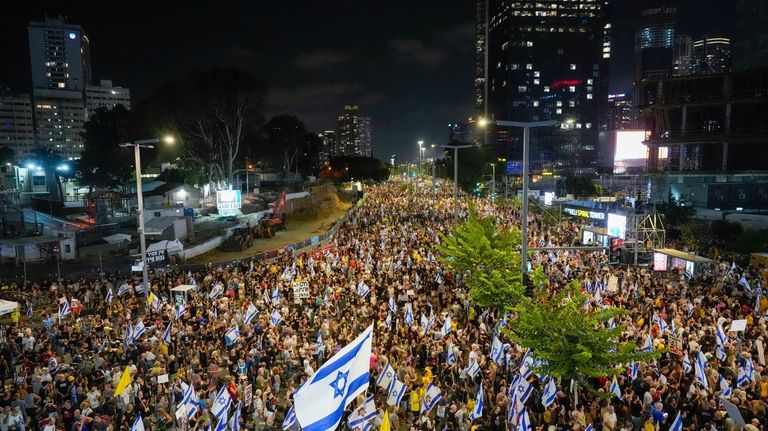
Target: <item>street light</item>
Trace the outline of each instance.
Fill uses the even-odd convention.
[[[495,175],[495,168],[496,164],[494,163],[490,163],[490,164],[492,168],[492,174],[491,191],[491,195],[492,199],[495,194],[495,180],[496,182]]]
[[[142,280],[145,296],[147,300],[147,306],[149,307],[148,297],[149,293],[148,273],[146,257],[145,221],[143,215],[143,197],[141,173],[140,148],[154,148],[154,144],[161,142],[168,144],[173,144],[176,140],[171,136],[165,136],[161,139],[155,138],[137,140],[132,142],[118,144],[122,147],[134,147],[135,168],[137,203],[137,207],[139,222],[140,246],[141,250]]]
[[[424,149],[423,147],[424,143],[424,140],[418,140],[417,142],[419,149],[418,163],[417,172],[417,177],[420,173]]]
[[[458,149],[470,148],[474,145],[446,145],[442,148],[450,149],[454,149],[454,215],[458,216]]]
[[[521,231],[522,235],[521,248],[521,261],[523,274],[527,273],[528,227],[528,199],[529,165],[529,152],[530,128],[539,127],[555,126],[561,123],[555,120],[527,122],[495,120],[496,125],[500,126],[515,127],[519,127],[523,128],[523,171],[522,175],[523,183],[523,190],[521,218]],[[478,125],[482,127],[486,126],[491,122],[484,118],[478,119]]]

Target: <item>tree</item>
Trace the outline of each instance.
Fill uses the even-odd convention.
[[[243,145],[247,145],[246,141],[254,142],[258,139],[259,127],[263,122],[261,111],[265,96],[265,85],[248,73],[231,69],[213,69],[208,71],[194,72],[182,79],[165,85],[135,107],[144,128],[153,136],[173,132],[179,140],[183,153],[181,158],[204,168],[208,181],[232,184],[235,162]]]
[[[290,171],[295,168],[305,146],[307,132],[306,127],[302,121],[294,115],[282,114],[272,118],[262,127],[267,136],[268,147],[273,150],[273,157],[285,171]]]
[[[441,261],[454,272],[466,274],[464,282],[469,288],[470,297],[478,306],[491,307],[504,311],[511,310],[523,293],[520,250],[521,238],[520,231],[516,229],[500,229],[496,224],[495,216],[480,217],[474,207],[470,207],[469,215],[466,221],[458,224],[448,236],[443,236],[438,250]]]
[[[679,226],[683,242],[689,250],[699,251],[711,241],[711,236],[710,225],[708,221],[697,219],[692,219]]]
[[[536,290],[535,298],[520,297],[515,309],[516,319],[506,327],[505,333],[518,344],[530,349],[542,361],[539,368],[545,373],[551,376],[571,379],[583,384],[586,377],[602,377],[614,375],[622,371],[625,365],[634,361],[646,361],[659,357],[661,351],[638,352],[635,342],[619,342],[623,328],[620,324],[609,330],[606,323],[612,318],[616,319],[625,313],[623,309],[609,307],[599,311],[586,312],[584,305],[588,297],[580,292],[579,282],[575,280],[559,291],[547,289],[546,279],[540,265],[531,276]]]
[[[15,161],[15,151],[12,149],[8,147],[4,146],[0,146],[0,163],[4,164],[9,163],[14,163]]]
[[[733,250],[739,253],[746,254],[756,252],[763,252],[768,250],[768,229],[750,229],[745,230],[733,243]]]
[[[484,147],[472,147],[458,150],[459,171],[458,180],[459,185],[465,192],[470,192],[476,188],[477,183],[483,182],[484,172],[488,172],[488,168],[487,164],[496,160],[495,154],[490,150]],[[447,179],[453,179],[454,150],[446,150],[448,164],[447,175]]]
[[[695,210],[692,206],[688,205],[681,199],[676,199],[670,195],[668,202],[656,206],[656,210],[663,215],[664,224],[669,238],[681,238],[681,226],[690,220],[695,215]]]
[[[566,192],[573,195],[578,198],[585,198],[599,196],[603,193],[602,187],[597,184],[590,178],[583,176],[576,176],[570,175],[566,177]]]
[[[129,111],[121,105],[117,105],[114,109],[99,108],[84,125],[84,130],[82,134],[84,141],[84,149],[76,167],[76,177],[91,190],[95,188],[113,188],[123,184],[130,178],[134,168],[132,150],[120,147],[119,144],[131,141],[134,130],[134,124]]]

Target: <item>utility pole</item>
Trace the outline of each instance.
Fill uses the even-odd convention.
[[[455,217],[458,217],[458,150],[460,149],[473,147],[473,145],[447,145],[442,148],[454,149],[454,213]]]

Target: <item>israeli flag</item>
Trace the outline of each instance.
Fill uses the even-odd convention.
[[[738,387],[740,387],[749,382],[749,379],[745,370],[742,366],[738,368],[738,373],[736,385]]]
[[[683,359],[683,365],[684,371],[686,374],[691,372],[692,368],[692,366],[687,352],[686,352]]]
[[[644,343],[641,349],[642,352],[647,352],[652,351],[654,350],[653,341],[653,340],[650,334],[648,334]]]
[[[226,414],[224,417],[220,418],[219,419],[216,426],[213,431],[226,431],[227,427],[227,419]]]
[[[456,364],[456,360],[455,353],[453,347],[454,346],[449,346],[447,350],[446,357],[446,363],[450,365],[454,365]]]
[[[113,298],[113,292],[111,288],[109,288],[105,298],[105,302],[109,304],[110,303],[112,302]]]
[[[520,364],[519,372],[522,377],[526,379],[532,374],[532,369],[534,365],[534,359],[529,349],[524,355],[521,361],[521,366]]]
[[[373,326],[369,326],[366,330],[322,365],[311,378],[304,383],[294,394],[294,403],[296,416],[303,430],[310,431],[323,431],[337,428],[345,409],[357,396],[365,391],[369,385],[369,369],[372,346]]]
[[[434,323],[434,316],[430,315],[429,319],[423,311],[421,315],[420,321],[421,325],[425,332],[428,332],[431,327]]]
[[[739,285],[742,285],[746,290],[750,292],[752,291],[751,287],[749,283],[744,275],[743,274],[739,281]]]
[[[501,342],[498,337],[494,336],[491,348],[490,356],[492,360],[501,365],[503,364],[503,346]]]
[[[389,390],[392,383],[396,378],[396,374],[393,368],[389,362],[385,367],[378,376],[376,385],[382,388]]]
[[[241,405],[242,404],[238,403],[238,406],[233,416],[230,420],[230,427],[231,431],[240,431],[240,426],[239,421],[240,423],[241,409]]]
[[[357,293],[361,298],[365,298],[370,292],[370,288],[368,286],[365,282],[361,280],[358,284],[357,289]]]
[[[387,399],[387,404],[390,406],[398,406],[402,399],[406,389],[406,385],[402,382],[396,379],[392,381],[392,382]]]
[[[186,311],[186,309],[184,305],[182,304],[177,304],[175,307],[175,318],[178,320]]]
[[[214,401],[211,407],[211,412],[221,421],[222,418],[226,419],[223,421],[226,425],[226,421],[227,413],[228,409],[232,403],[232,398],[227,390],[226,386],[222,386],[218,392]]]
[[[143,295],[146,293],[145,290],[145,286],[143,282],[142,283],[135,286],[134,289],[137,295]]]
[[[396,302],[394,297],[390,297],[388,302],[389,308],[391,312],[396,313],[397,311],[397,307]]]
[[[441,331],[441,337],[444,337],[448,335],[452,330],[452,324],[450,316],[447,316],[444,321]]]
[[[280,300],[280,291],[279,287],[275,287],[272,292],[271,298],[271,302],[276,305],[277,304],[279,304]]]
[[[706,389],[708,389],[708,383],[706,373],[705,371],[707,363],[706,359],[701,351],[699,351],[697,356],[695,360],[696,364],[695,375],[697,383],[698,382]]]
[[[277,326],[281,323],[282,319],[281,315],[277,309],[274,309],[272,313],[271,312],[270,320],[273,326]]]
[[[134,326],[130,336],[131,340],[131,343],[134,343],[139,340],[140,336],[146,331],[146,328],[142,319],[140,318],[136,325]]]
[[[516,426],[515,431],[534,431],[534,427],[530,421],[528,413],[527,408],[523,408],[519,416],[517,425]]]
[[[424,395],[421,412],[424,413],[428,413],[442,398],[439,388],[430,383]]]
[[[671,425],[669,429],[669,431],[683,431],[683,424],[680,412],[678,412],[678,413]]]
[[[258,312],[258,309],[251,303],[249,303],[244,320],[244,323],[247,325],[255,318]]]
[[[182,401],[180,404],[179,408],[185,408],[186,412],[187,419],[190,420],[194,417],[198,410],[199,399],[192,386],[185,383],[182,380],[180,383],[182,390]]]
[[[323,341],[320,332],[318,332],[318,337],[316,343],[318,355],[322,355],[324,353],[325,349]]]
[[[637,378],[639,370],[639,363],[635,362],[633,362],[630,367],[630,377],[632,381],[635,381]]]
[[[609,319],[607,323],[607,327],[608,329],[612,329],[616,328],[616,326],[615,317],[614,319],[613,317]]]
[[[618,399],[623,401],[623,399],[620,388],[615,375],[614,376],[612,382],[610,386],[609,392],[617,397]]]
[[[727,358],[727,353],[723,347],[722,345],[718,344],[715,347],[715,357],[721,361],[725,361]]]
[[[217,298],[219,296],[224,293],[224,288],[222,284],[218,283],[214,285],[209,293],[208,297],[212,300]]]
[[[475,359],[472,359],[467,369],[466,368],[466,372],[473,380],[477,374],[480,370],[480,366],[479,365]]]
[[[62,304],[62,306],[59,310],[59,319],[63,319],[64,318],[69,314],[71,314],[71,308],[69,302],[65,300]]]
[[[717,344],[721,346],[723,346],[728,342],[728,338],[727,336],[720,325],[716,325],[716,332]]]
[[[747,378],[749,382],[754,383],[754,379],[755,369],[754,364],[751,358],[747,358],[745,359],[741,359],[744,364],[744,368],[746,375],[747,373]]]
[[[348,419],[348,426],[351,430],[362,426],[366,422],[376,417],[377,413],[373,396],[370,396],[359,406],[353,410]]]
[[[127,282],[126,282],[119,287],[117,296],[120,297],[129,292],[131,287]]]
[[[484,399],[483,386],[481,381],[478,391],[476,400],[475,405],[472,411],[470,412],[469,417],[470,421],[473,421],[478,418],[482,417],[482,412],[484,403]]]
[[[288,411],[285,416],[284,422],[282,424],[282,431],[286,431],[292,428],[296,423],[296,417],[293,404]]]
[[[140,415],[139,414],[133,423],[130,429],[130,431],[145,431],[143,421]]]
[[[172,324],[169,322],[164,332],[163,336],[163,340],[167,346],[168,345],[171,344],[171,336]]]
[[[386,326],[388,330],[391,330],[392,328],[392,313],[388,313],[386,318],[385,321]]]
[[[532,393],[533,389],[529,382],[524,378],[519,378],[516,385],[513,384],[511,387],[514,387],[514,391],[512,395],[515,401],[521,406],[525,404]]]
[[[414,318],[411,304],[406,304],[406,307],[404,319],[405,322],[409,327],[413,325],[415,321]]]
[[[33,308],[31,304],[29,303],[27,303],[27,310],[26,315],[28,319],[32,319],[33,315]]]
[[[550,405],[556,400],[557,392],[557,388],[554,379],[550,377],[542,395],[542,405],[546,408]]]
[[[234,344],[240,337],[239,328],[236,326],[228,330],[225,334],[225,341],[227,346],[230,346]]]
[[[730,398],[732,394],[732,389],[730,383],[721,375],[719,376],[720,396],[726,398]]]
[[[668,325],[664,319],[660,318],[660,316],[654,310],[653,317],[653,322],[657,324],[659,327],[661,331],[665,331],[668,327]]]
[[[589,424],[585,430],[583,431],[594,431],[594,428],[592,424]]]

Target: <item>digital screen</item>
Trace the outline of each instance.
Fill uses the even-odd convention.
[[[607,234],[612,237],[617,237],[625,240],[626,234],[626,216],[615,214],[608,213],[607,222]]]
[[[584,230],[586,231],[583,231],[583,235],[582,240],[583,244],[593,244],[594,240],[594,236],[593,232]]]
[[[509,175],[518,175],[522,174],[523,170],[522,161],[520,160],[509,160],[507,161],[506,170],[506,174]]]
[[[672,258],[672,267],[675,268],[682,270],[685,270],[686,266],[686,260],[678,258]]]
[[[551,206],[552,202],[555,197],[555,193],[553,192],[545,192],[544,195],[544,204],[548,206]]]
[[[626,130],[622,131],[616,131],[615,149],[614,156],[614,173],[625,173],[628,168],[645,168],[648,157],[648,148],[642,143],[648,136],[646,131],[642,130]]]
[[[685,268],[685,275],[691,278],[694,276],[695,264],[693,261],[686,261]]]
[[[667,255],[660,253],[653,253],[653,267],[654,271],[667,271],[667,267],[668,259]]]

